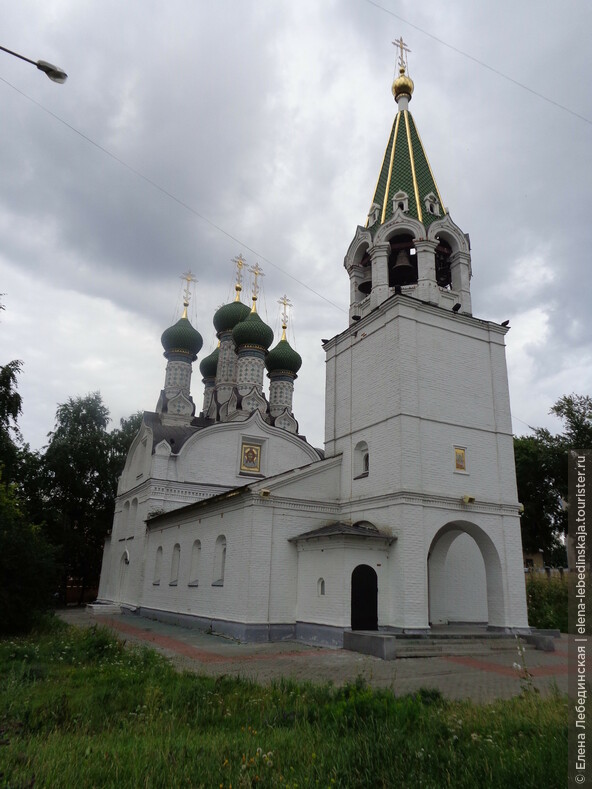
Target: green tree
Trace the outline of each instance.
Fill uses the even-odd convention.
[[[20,508],[13,486],[6,484],[0,480],[0,635],[28,631],[39,613],[49,607],[53,602],[52,595],[55,589],[57,577],[57,571],[54,559],[54,550],[45,538],[40,528],[29,523]]]
[[[19,450],[18,445],[22,440],[17,421],[22,411],[22,399],[17,390],[17,377],[22,368],[22,361],[14,360],[0,367],[0,467],[3,471],[3,479],[7,482],[13,481],[17,475]]]
[[[561,433],[554,435],[547,429],[537,428],[532,436],[516,437],[514,444],[519,501],[525,506],[521,521],[523,548],[528,553],[543,550],[545,563],[554,566],[565,566],[565,540],[567,528],[567,516],[565,505],[568,499],[568,452],[575,449],[579,450],[592,448],[592,398],[586,395],[569,394],[559,398],[549,411],[562,419],[563,429]]]
[[[564,431],[561,437],[565,445],[572,449],[581,450],[592,448],[592,397],[585,395],[578,395],[573,393],[562,397],[553,405],[550,411],[562,419],[564,424]]]
[[[519,499],[524,508],[521,518],[521,527],[523,550],[527,553],[535,553],[542,549],[546,561],[549,554],[558,542],[558,535],[563,529],[561,503],[555,487],[554,473],[556,462],[554,447],[542,438],[537,432],[534,436],[518,437],[514,439],[514,448],[518,493]]]
[[[116,480],[121,474],[124,467],[126,458],[132,442],[139,430],[142,423],[143,416],[143,412],[139,411],[126,418],[120,418],[120,427],[113,430],[111,434],[112,456],[112,465]]]
[[[55,430],[49,434],[49,441],[42,460],[43,492],[47,508],[46,528],[53,543],[59,547],[61,563],[63,567],[62,590],[64,598],[67,578],[72,576],[81,580],[81,602],[86,588],[98,582],[104,536],[111,525],[117,481],[113,474],[111,442],[107,427],[110,420],[108,408],[104,405],[99,391],[82,397],[72,397],[65,403],[57,406]]]
[[[68,576],[80,579],[81,586],[79,603],[83,601],[85,590],[98,584],[104,539],[112,523],[118,479],[123,469],[129,447],[141,423],[142,415],[138,413],[120,421],[120,427],[109,433],[110,415],[98,391],[82,397],[70,397],[66,403],[58,405],[54,430],[49,435],[49,442],[43,455],[38,458],[30,456],[23,468],[23,473],[27,472],[28,500],[33,503],[33,512],[44,518],[47,534],[58,549],[62,569],[62,595],[64,599]]]

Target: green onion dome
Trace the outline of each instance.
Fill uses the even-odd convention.
[[[273,330],[266,324],[262,320],[256,312],[251,311],[247,317],[235,326],[232,333],[233,339],[237,348],[243,346],[255,346],[267,350],[273,341]]]
[[[214,351],[203,359],[200,364],[199,368],[203,378],[215,378],[217,373],[217,369],[219,354],[219,347],[216,347]]]
[[[268,353],[265,360],[266,367],[269,373],[283,371],[289,371],[295,375],[299,370],[302,364],[302,357],[291,347],[286,339],[282,338],[278,344],[272,349]]]
[[[197,354],[203,345],[203,338],[184,315],[175,324],[164,331],[161,337],[161,341],[166,355],[172,353],[180,353],[192,356],[192,361],[197,358]]]
[[[214,315],[213,321],[215,329],[218,333],[231,330],[240,322],[246,319],[250,312],[250,308],[246,305],[239,301],[234,301],[219,308]]]

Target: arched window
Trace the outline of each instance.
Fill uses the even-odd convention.
[[[439,201],[437,197],[434,193],[429,193],[424,199],[424,203],[426,211],[431,214],[436,216],[440,216],[440,205]]]
[[[408,212],[408,195],[403,191],[399,191],[394,195],[393,200],[393,213],[398,209],[404,212]]]
[[[353,479],[359,479],[368,476],[370,465],[368,444],[364,441],[361,441],[356,444],[354,451],[353,464]]]
[[[129,521],[130,507],[130,502],[126,501],[123,507],[121,518],[121,525],[124,530],[127,526]]]
[[[171,573],[169,585],[172,586],[176,586],[178,583],[179,570],[180,558],[180,544],[175,544],[173,551],[171,566]]]
[[[370,209],[368,216],[368,226],[370,227],[376,223],[380,219],[381,205],[373,202]]]
[[[161,578],[162,562],[163,550],[161,545],[157,549],[155,559],[154,568],[153,585],[159,585]]]
[[[196,587],[199,585],[199,576],[201,552],[201,544],[200,540],[195,540],[192,547],[191,564],[189,586]]]
[[[317,584],[317,592],[318,596],[325,596],[325,581],[323,578],[319,578]]]
[[[224,535],[220,535],[216,541],[214,557],[214,570],[213,574],[214,580],[211,586],[223,586],[224,584],[226,553],[226,539]]]
[[[131,503],[129,525],[132,529],[135,527],[137,518],[138,502],[137,498],[134,498]]]

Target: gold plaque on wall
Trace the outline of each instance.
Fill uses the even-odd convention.
[[[455,469],[459,471],[466,471],[466,458],[465,449],[456,447],[455,450]]]
[[[261,446],[256,444],[242,443],[240,470],[243,472],[260,473],[261,463]]]

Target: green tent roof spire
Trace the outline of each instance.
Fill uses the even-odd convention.
[[[413,118],[408,109],[408,105],[414,90],[414,83],[408,75],[406,59],[402,53],[399,59],[399,76],[393,81],[392,92],[398,107],[398,111],[393,123],[379,175],[369,215],[368,226],[376,229],[390,218],[398,206],[408,215],[422,222],[426,227],[433,221],[446,213],[435,179]],[[402,41],[392,42],[401,48],[401,53],[408,51]]]

